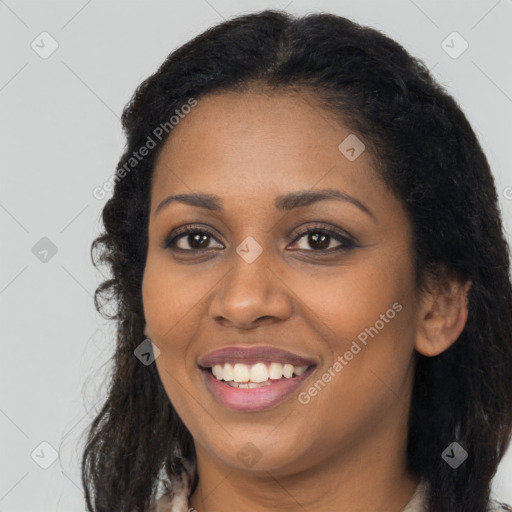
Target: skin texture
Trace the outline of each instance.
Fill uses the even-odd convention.
[[[155,362],[168,396],[194,438],[200,479],[189,505],[201,512],[218,512],[228,510],[400,511],[410,499],[418,480],[406,470],[407,417],[414,372],[412,355],[415,349],[429,357],[440,353],[456,341],[467,319],[466,286],[451,280],[433,289],[433,294],[421,293],[414,286],[411,227],[402,205],[374,171],[369,150],[350,162],[337,147],[351,132],[309,94],[296,92],[276,93],[253,92],[210,95],[200,99],[193,111],[174,128],[157,161],[152,184],[148,251],[143,283],[146,334],[162,352]],[[300,404],[295,393],[276,406],[257,412],[236,412],[223,407],[207,389],[196,362],[214,349],[237,345],[272,345],[315,360],[318,365],[298,391],[307,391],[348,349],[360,333],[373,325],[396,303],[403,307],[308,404]],[[278,195],[310,189],[337,189],[357,199],[371,210],[372,216],[347,201],[324,200],[286,212],[276,210],[273,202]],[[355,247],[326,254],[308,243],[307,234],[298,238],[300,229],[317,228],[320,221],[356,243]],[[191,252],[183,254],[163,246],[166,238],[177,228],[192,223],[215,233],[209,242],[210,251],[193,251],[186,234],[177,244]],[[211,211],[174,201],[156,213],[159,203],[173,193],[217,194],[224,203],[224,211]],[[250,265],[235,250],[250,235],[264,250]],[[236,454],[250,441],[262,457],[250,468]],[[341,246],[339,241],[331,237],[328,248]]]

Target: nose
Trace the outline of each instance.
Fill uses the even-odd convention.
[[[264,256],[265,250],[256,260],[248,263],[234,251],[232,267],[221,281],[210,304],[209,314],[215,321],[227,327],[235,327],[241,329],[251,329],[259,325],[286,320],[291,316],[293,310],[292,295],[283,278],[279,276],[278,263],[271,265],[270,257]]]

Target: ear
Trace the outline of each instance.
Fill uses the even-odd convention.
[[[445,277],[441,279],[434,279],[429,286],[429,291],[423,291],[418,312],[418,328],[415,341],[415,348],[419,353],[430,357],[438,355],[450,347],[458,338],[465,327],[468,316],[468,305],[467,294],[472,284],[470,280],[463,282],[457,277]]]
[[[146,339],[150,339],[150,337],[148,333],[148,330],[146,322],[144,325],[144,329],[143,332],[146,338]]]

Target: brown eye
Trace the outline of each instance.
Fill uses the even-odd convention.
[[[209,231],[196,229],[186,229],[166,240],[165,245],[166,248],[174,248],[183,251],[198,251],[211,248],[209,245],[212,239],[215,240],[214,236]],[[221,243],[217,247],[222,247]]]
[[[299,240],[304,239],[303,245],[298,247],[299,250],[303,250],[311,252],[321,252],[323,251],[332,252],[340,250],[347,250],[354,247],[355,243],[347,237],[326,228],[312,228],[303,232],[293,241],[295,245]],[[332,245],[337,242],[338,245]]]
[[[309,233],[307,236],[307,240],[309,245],[314,248],[324,250],[322,249],[327,249],[330,244],[331,236],[326,234],[318,233]]]

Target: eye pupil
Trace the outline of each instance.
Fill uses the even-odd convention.
[[[201,234],[195,233],[197,234],[190,234],[189,237],[190,246],[194,248],[198,248],[199,249],[204,248],[208,246],[208,243],[209,235],[205,234]]]
[[[330,236],[328,235],[317,233],[313,233],[308,236],[308,243],[313,247],[319,248],[320,249],[324,249],[329,246],[329,240]]]

